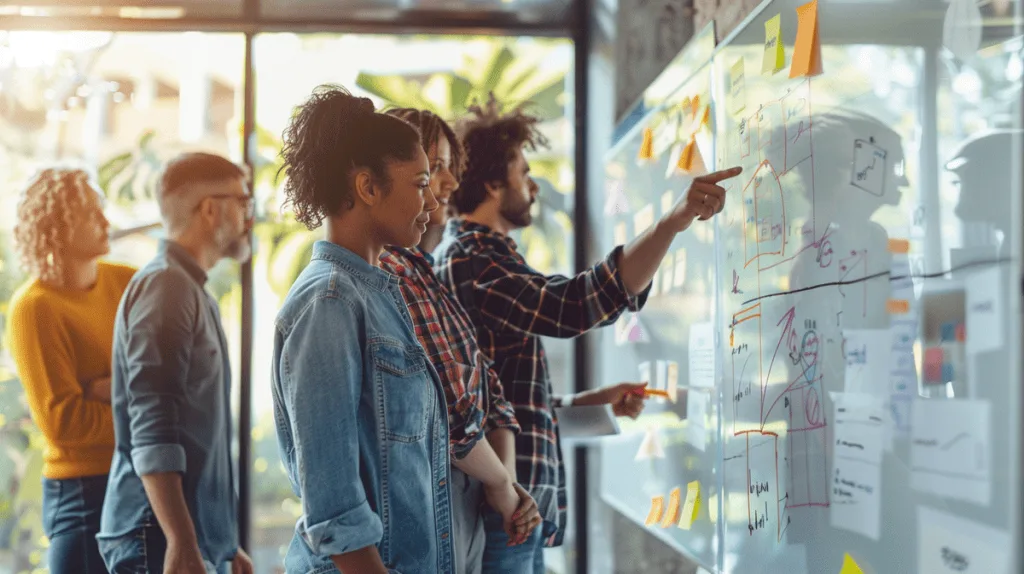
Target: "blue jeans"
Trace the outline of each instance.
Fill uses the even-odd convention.
[[[546,574],[544,562],[542,530],[540,526],[534,529],[527,541],[517,546],[507,546],[509,539],[504,530],[502,516],[484,504],[482,510],[486,540],[483,561],[483,574]]]
[[[48,564],[52,574],[108,574],[99,552],[95,537],[100,528],[100,520],[107,483],[107,475],[57,480],[43,479],[42,513],[44,534],[49,538]]]

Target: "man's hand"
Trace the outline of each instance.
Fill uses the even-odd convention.
[[[519,545],[528,537],[517,531],[515,525],[520,498],[513,484],[510,480],[498,485],[490,486],[485,484],[483,488],[486,502],[503,517],[503,528],[508,536],[510,546]]]
[[[169,539],[165,555],[163,571],[168,573],[193,574],[207,574],[206,567],[197,544],[181,544]]]
[[[687,229],[695,218],[703,221],[709,219],[723,210],[726,190],[717,183],[736,176],[742,172],[742,167],[734,167],[729,169],[715,172],[695,178],[691,184],[689,190],[683,197],[662,220],[675,234]]]
[[[110,404],[111,400],[111,377],[102,377],[83,383],[83,393],[86,399]]]
[[[528,539],[533,530],[541,524],[542,520],[536,502],[528,492],[518,483],[514,483],[514,489],[520,500],[519,506],[513,516],[514,524],[517,533],[521,535],[523,543]]]
[[[597,389],[586,391],[577,395],[573,402],[574,405],[595,405],[610,404],[615,416],[626,416],[636,419],[642,411],[645,403],[644,389],[647,387],[647,383],[620,383],[620,384],[608,386]]]
[[[231,564],[232,568],[232,574],[254,574],[254,566],[250,558],[245,551],[239,548],[236,555]]]

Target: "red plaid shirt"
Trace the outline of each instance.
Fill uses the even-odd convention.
[[[561,545],[566,523],[565,475],[554,409],[555,404],[547,361],[540,336],[572,338],[598,326],[611,325],[626,310],[637,311],[644,305],[647,291],[638,296],[630,296],[621,280],[616,263],[622,250],[618,248],[602,261],[575,277],[545,276],[529,266],[518,252],[514,240],[481,225],[455,220],[449,222],[444,239],[438,249],[438,276],[462,303],[476,327],[478,340],[483,351],[494,359],[494,363],[522,429],[516,440],[517,472],[519,481],[527,487],[537,503],[545,522],[546,546]]]
[[[418,249],[389,248],[382,253],[380,261],[382,269],[400,278],[400,289],[409,309],[416,336],[438,374],[445,390],[449,415],[449,431],[452,454],[457,458],[463,458],[488,431],[506,427],[517,434],[520,430],[512,407],[506,399],[498,376],[491,368],[491,362],[478,346],[470,320],[458,302],[438,279],[432,270],[433,258]]]

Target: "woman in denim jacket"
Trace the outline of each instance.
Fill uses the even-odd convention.
[[[358,98],[338,87],[321,87],[298,110],[284,134],[285,193],[298,221],[313,229],[325,222],[327,240],[315,243],[311,261],[293,285],[276,319],[273,366],[273,394],[280,450],[291,481],[303,509],[284,563],[289,574],[330,572],[399,573],[452,572],[448,426],[444,391],[417,339],[396,278],[377,267],[384,245],[416,246],[437,203],[430,191],[430,169],[417,130],[405,121],[375,111],[370,99]]]

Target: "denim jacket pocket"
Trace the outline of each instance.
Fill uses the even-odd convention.
[[[432,405],[434,392],[426,366],[426,357],[420,349],[411,349],[400,342],[388,339],[377,339],[370,342],[371,353],[374,365],[378,400],[383,402],[383,432],[386,439],[399,442],[419,442],[425,438],[428,418]]]

